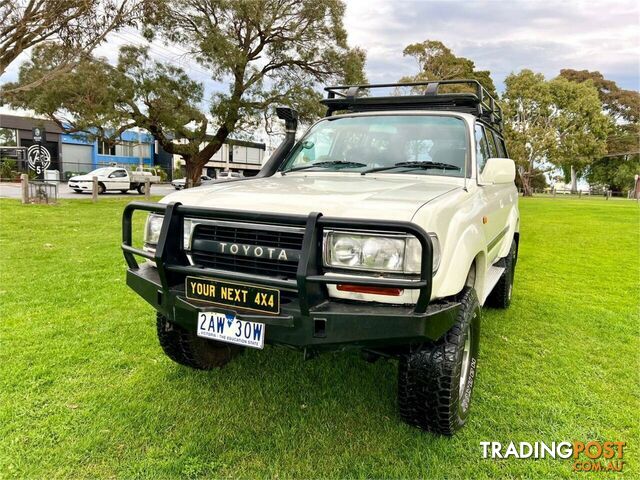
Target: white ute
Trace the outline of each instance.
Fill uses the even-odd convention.
[[[127,169],[119,167],[103,167],[83,175],[73,176],[68,181],[68,187],[78,193],[87,192],[91,192],[93,187],[93,176],[97,177],[98,185],[98,193],[103,194],[109,191],[119,191],[126,194],[129,190],[136,190],[141,194],[145,194],[145,184],[148,179],[151,184],[160,182],[159,176],[147,171],[130,171]]]
[[[373,96],[374,89],[399,85],[328,87],[327,114],[295,142],[296,114],[292,109],[280,108],[277,115],[286,121],[288,136],[256,177],[175,192],[162,199],[159,205],[131,204],[125,214],[125,256],[129,265],[128,284],[158,310],[157,332],[164,352],[176,362],[204,370],[225,365],[242,344],[261,349],[264,342],[298,348],[308,356],[327,350],[361,349],[367,359],[394,358],[399,360],[398,405],[401,418],[414,426],[449,436],[466,424],[478,361],[482,305],[506,309],[511,302],[519,239],[519,215],[514,162],[508,158],[502,132],[502,110],[479,82],[463,80],[413,84],[422,92],[403,96]],[[144,252],[134,250],[130,240],[130,213],[137,208],[152,212],[147,221]],[[133,254],[156,260],[138,267]],[[450,94],[437,92],[442,87],[456,87]]]

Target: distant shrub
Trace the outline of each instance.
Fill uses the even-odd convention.
[[[183,172],[181,168],[177,168],[173,170],[173,180],[177,179],[184,178],[184,176]]]
[[[8,180],[13,180],[16,175],[15,169],[16,170],[17,163],[14,159],[5,158],[0,161],[0,178]]]
[[[166,182],[168,179],[168,174],[165,169],[164,169],[161,167],[155,167],[157,174],[160,178],[161,183],[162,182]]]

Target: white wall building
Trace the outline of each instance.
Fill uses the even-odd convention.
[[[220,150],[213,155],[203,170],[203,174],[206,174],[212,177],[216,177],[217,173],[223,171],[233,171],[241,173],[244,176],[253,176],[257,174],[266,159],[265,152],[266,146],[262,143],[231,139],[227,139]],[[173,169],[184,167],[185,163],[180,155],[173,155]],[[201,149],[206,145],[203,143]]]

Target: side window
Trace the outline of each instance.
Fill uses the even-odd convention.
[[[484,128],[480,124],[476,124],[475,129],[476,151],[476,157],[478,173],[481,174],[487,161],[489,157],[489,153],[487,141]]]
[[[488,145],[490,157],[491,158],[500,156],[497,150],[497,146],[495,141],[493,132],[489,130],[485,129]]]
[[[126,172],[123,170],[116,170],[109,176],[112,178],[122,178],[127,176]]]
[[[494,133],[493,135],[494,137],[497,148],[498,156],[504,158],[508,158],[508,157],[505,146],[504,141],[501,137]]]

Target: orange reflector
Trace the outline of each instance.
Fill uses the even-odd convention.
[[[358,293],[380,295],[395,296],[399,296],[403,293],[403,289],[397,288],[384,287],[366,286],[347,284],[337,284],[337,290],[340,291]]]
[[[483,224],[487,224],[488,222],[488,218],[487,216],[483,216],[482,219]]]

